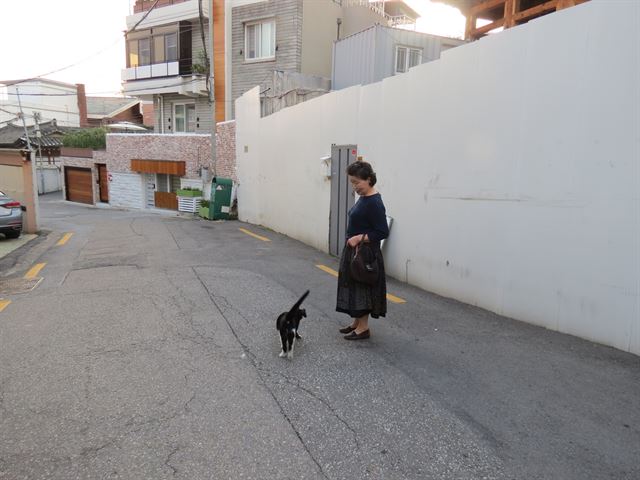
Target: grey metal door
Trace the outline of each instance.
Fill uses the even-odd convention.
[[[329,246],[331,255],[339,256],[345,243],[347,226],[348,214],[349,209],[353,206],[355,199],[354,193],[350,186],[346,172],[347,166],[356,161],[357,155],[357,145],[332,145],[331,158],[331,192]]]

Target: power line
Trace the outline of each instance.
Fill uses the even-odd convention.
[[[159,0],[156,0],[152,6],[150,8],[136,24],[129,30],[125,33],[129,33],[135,30],[140,23],[142,23],[156,6]]]
[[[105,48],[79,61],[75,62],[71,64],[31,78],[25,79],[15,82],[14,82],[9,85],[16,85],[33,80],[47,76],[73,67],[103,53],[105,51],[109,49],[114,45],[122,40],[120,36],[117,40],[110,44]],[[155,7],[159,0],[156,0],[155,2],[140,20],[130,29],[125,32],[125,36],[135,30],[135,29],[151,12]]]
[[[158,87],[147,87],[136,89],[127,90],[127,93],[131,92],[142,91],[158,88],[168,88],[176,86],[185,86],[190,84],[196,82],[204,80],[205,79],[195,78],[197,79],[192,79],[186,82],[180,82],[172,84],[162,85]],[[62,96],[75,96],[78,94],[74,93],[55,94],[35,93],[30,94],[28,93],[20,93],[20,97],[31,96],[57,97]],[[107,92],[86,93],[85,96],[91,96],[98,95],[102,93],[114,93],[111,91]],[[16,93],[7,92],[8,95],[16,96]]]
[[[41,107],[40,105],[28,106],[26,105],[22,108],[28,108],[33,111],[45,111],[69,115],[74,115],[78,116],[80,114],[76,112],[66,112],[62,110],[58,109],[52,109]],[[6,104],[3,106],[12,107],[19,107],[15,104]],[[7,113],[15,114],[17,112],[10,112],[3,110]],[[27,116],[32,116],[28,115],[24,114]]]
[[[109,49],[122,40],[122,37],[117,40],[101,50],[67,66],[59,68],[43,74],[29,78],[6,84],[8,86],[18,85],[27,82],[51,75],[59,72],[76,66],[96,56],[100,55]]]
[[[14,120],[19,120],[19,117],[15,117],[9,120],[1,121],[0,120],[0,124],[10,123],[16,121]]]
[[[2,108],[0,108],[0,111],[10,114],[14,115],[17,113],[15,112],[9,111]],[[12,106],[17,107],[17,105],[4,105],[7,106]]]

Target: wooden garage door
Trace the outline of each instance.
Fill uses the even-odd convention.
[[[67,200],[82,203],[93,204],[92,181],[91,169],[86,169],[69,167],[65,167],[65,180],[67,195]]]

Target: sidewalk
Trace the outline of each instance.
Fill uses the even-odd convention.
[[[35,234],[22,234],[19,238],[15,239],[8,239],[0,236],[0,259],[10,254],[10,253],[26,244],[39,236]]]

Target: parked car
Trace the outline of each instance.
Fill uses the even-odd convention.
[[[7,238],[18,238],[21,234],[23,222],[22,221],[22,209],[20,203],[0,191],[0,233],[4,234]]]

